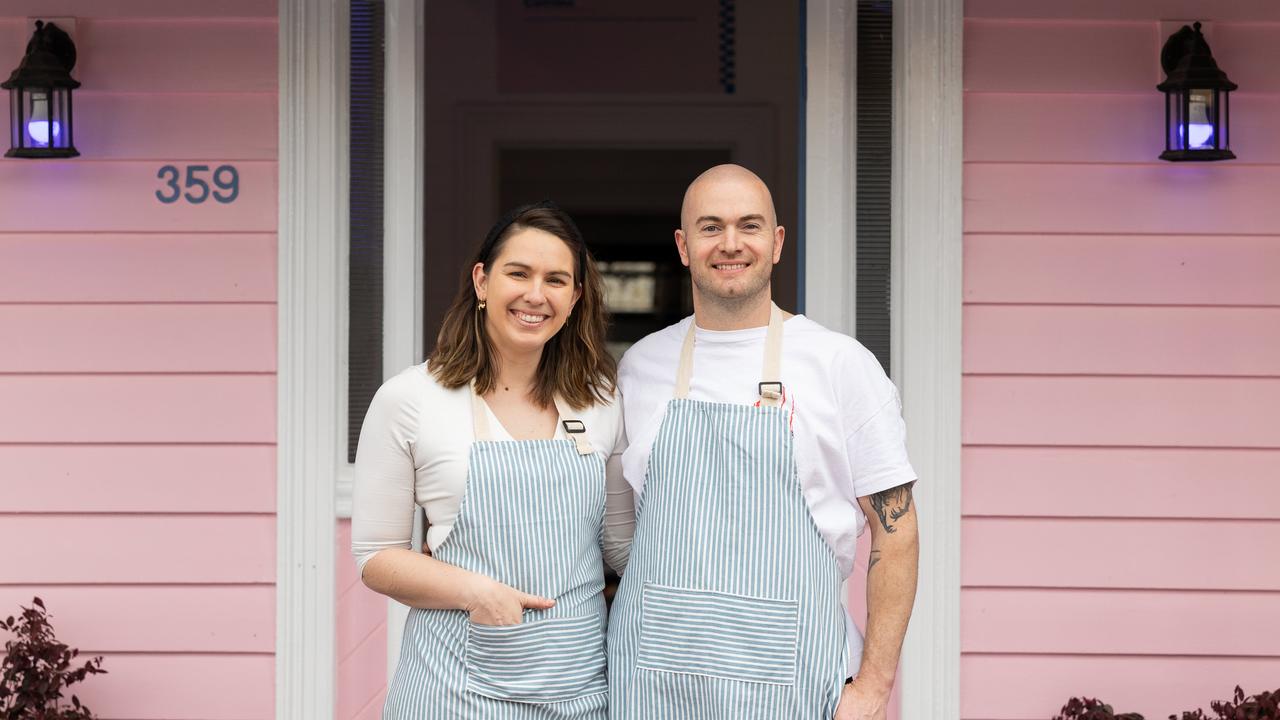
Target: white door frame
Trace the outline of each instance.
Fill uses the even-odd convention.
[[[893,31],[894,74],[891,237],[891,373],[902,392],[911,461],[922,480],[916,489],[921,519],[921,566],[917,599],[903,653],[899,678],[902,720],[959,718],[960,528],[960,430],[962,230],[961,213],[963,0],[897,0],[894,4]],[[856,275],[856,0],[806,0],[805,314],[851,336],[855,333]]]
[[[349,467],[345,461],[347,217],[348,0],[280,0],[279,298],[276,718],[330,720],[334,711],[335,533],[340,497],[349,499]],[[894,7],[894,69],[894,84],[892,370],[902,389],[911,459],[923,480],[917,490],[922,514],[921,583],[901,670],[903,720],[959,717],[960,337],[961,289],[961,85],[962,0],[898,0]],[[844,333],[854,332],[854,70],[855,0],[807,0],[806,217],[806,312]],[[384,367],[401,368],[421,358],[423,10],[420,0],[387,0],[387,83],[400,89],[387,97],[386,240]]]

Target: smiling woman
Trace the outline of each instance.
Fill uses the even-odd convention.
[[[574,222],[554,204],[542,203],[519,207],[495,223],[467,270],[428,363],[407,368],[378,389],[363,425],[357,454],[352,521],[352,548],[367,586],[410,607],[400,661],[387,695],[383,718],[417,718],[436,711],[454,717],[575,718],[601,720],[606,716],[604,561],[620,572],[625,567],[634,521],[634,499],[621,473],[622,427],[614,363],[606,348],[602,280]],[[415,504],[428,512],[427,554],[417,552],[410,541]]]

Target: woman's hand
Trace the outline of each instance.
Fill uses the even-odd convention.
[[[555,606],[555,600],[528,594],[488,578],[480,578],[469,602],[464,609],[469,613],[470,620],[473,624],[493,626],[521,625],[524,609],[544,610]]]

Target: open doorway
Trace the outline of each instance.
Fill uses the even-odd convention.
[[[614,352],[692,312],[686,269],[680,264],[672,236],[684,188],[698,173],[718,163],[737,162],[757,172],[770,186],[788,241],[774,277],[774,297],[783,308],[797,310],[801,276],[798,229],[801,110],[801,8],[799,0],[742,3],[725,0],[666,0],[649,3],[605,3],[586,0],[460,0],[426,5],[425,52],[424,340],[427,353],[434,344],[440,319],[457,289],[462,269],[497,216],[517,204],[551,198],[574,216],[607,278],[607,301],[614,317],[608,340]]]

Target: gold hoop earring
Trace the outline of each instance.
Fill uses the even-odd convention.
[[[486,301],[482,300],[481,299],[478,303],[478,309],[483,311],[486,307]]]

